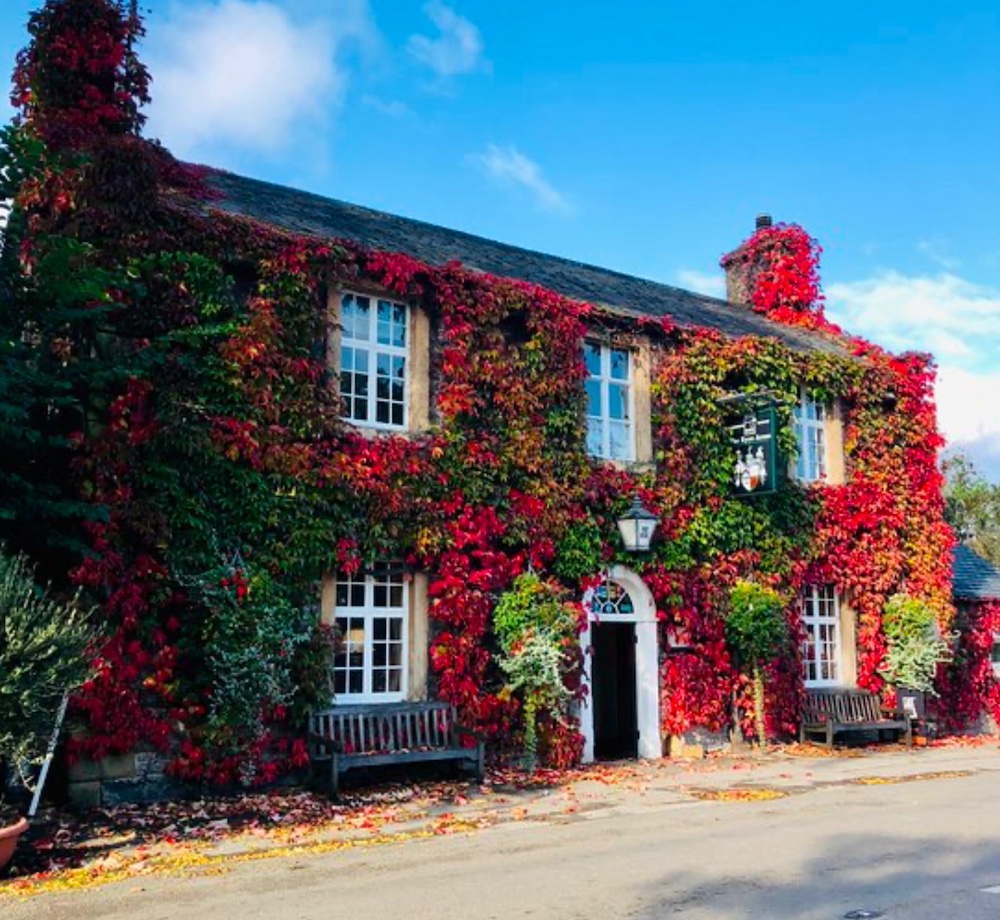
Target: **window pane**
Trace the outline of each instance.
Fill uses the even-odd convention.
[[[602,450],[603,424],[600,419],[589,418],[587,428],[587,440],[586,445],[587,453],[593,456],[601,456]]]
[[[406,343],[406,326],[407,312],[404,306],[397,304],[393,306],[392,325],[393,328],[391,344],[397,347],[405,347]]]
[[[390,344],[391,338],[391,307],[388,302],[379,300],[377,310],[377,342],[380,344]]]
[[[341,300],[341,316],[342,338],[354,338],[354,328],[355,318],[357,310],[356,301],[353,295],[349,294],[344,294]]]
[[[402,688],[402,670],[391,670],[388,676],[389,679],[388,692],[399,692]]]
[[[584,349],[587,371],[592,376],[601,376],[601,346],[593,343],[585,343]]]
[[[587,414],[591,416],[595,416],[599,417],[603,415],[601,393],[602,387],[600,381],[594,380],[588,380],[586,384],[587,399],[588,401]]]
[[[624,420],[628,418],[628,392],[626,387],[618,385],[610,385],[608,389],[609,399],[609,418],[616,420]]]
[[[627,423],[612,421],[610,424],[610,459],[624,460],[631,459],[630,440],[630,427]]]
[[[627,351],[614,349],[616,350],[611,350],[611,378],[618,380],[627,380],[629,367],[629,355]]]
[[[366,341],[370,338],[369,328],[370,320],[370,298],[351,295],[345,295],[342,302],[342,314],[343,336],[352,339]]]

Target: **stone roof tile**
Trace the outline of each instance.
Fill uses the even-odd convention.
[[[956,547],[953,565],[953,595],[956,599],[979,601],[1000,600],[1000,570],[966,546],[961,544]]]

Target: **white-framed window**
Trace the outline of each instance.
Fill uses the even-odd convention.
[[[991,650],[991,660],[993,672],[995,676],[1000,677],[1000,633],[993,633],[993,642]]]
[[[831,585],[819,586],[814,585],[806,589],[802,603],[802,619],[805,632],[805,641],[803,646],[804,680],[806,687],[838,686],[841,681],[841,651],[840,606],[835,587]]]
[[[604,459],[632,461],[635,457],[634,394],[631,353],[627,350],[587,341],[584,345],[588,378],[586,383],[587,401],[587,450],[590,455]]]
[[[826,421],[829,416],[829,411],[826,405],[816,401],[803,392],[799,402],[793,410],[795,439],[797,447],[796,478],[800,481],[810,483],[825,479],[827,475]]]
[[[408,332],[409,310],[405,304],[370,296],[346,292],[341,297],[340,395],[343,403],[342,417],[363,427],[403,430],[408,425],[409,358]]]
[[[370,574],[338,575],[335,586],[335,618],[342,644],[334,659],[333,671],[335,700],[347,703],[374,702],[397,702],[405,699],[407,692],[408,630],[408,593],[403,574],[393,570],[386,564],[378,564]]]

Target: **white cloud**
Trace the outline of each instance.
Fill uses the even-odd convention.
[[[520,186],[532,193],[538,206],[545,211],[567,215],[572,213],[572,208],[566,198],[545,179],[539,165],[512,146],[500,147],[491,143],[483,153],[473,155],[472,159],[477,163],[491,176],[506,185]]]
[[[334,11],[294,20],[287,10],[266,0],[219,0],[169,8],[166,20],[152,27],[146,53],[154,79],[148,130],[183,157],[219,158],[227,150],[276,153],[295,145],[308,125],[314,139],[343,100],[348,74],[337,58],[346,40],[368,41],[374,29],[366,3],[355,0],[339,0]]]
[[[438,78],[443,79],[489,69],[491,65],[484,55],[484,43],[479,30],[473,23],[439,0],[432,0],[424,6],[424,11],[439,31],[439,37],[433,38],[418,34],[411,35],[407,44],[407,50],[413,58],[433,71]]]
[[[725,299],[726,291],[725,277],[719,272],[711,274],[697,270],[681,269],[677,274],[680,284],[685,288],[708,296]]]
[[[893,350],[918,349],[932,351],[943,362],[961,360],[973,366],[993,364],[1000,344],[1000,292],[967,281],[951,273],[944,273],[934,276],[909,277],[891,270],[872,278],[848,283],[833,284],[826,290],[830,316],[850,331],[860,333]]]
[[[942,418],[942,427],[949,441],[971,443],[994,434],[1000,436],[1000,371],[989,373],[976,373],[951,365],[941,365],[938,374],[937,395],[938,405]]]
[[[868,280],[830,285],[827,294],[829,316],[852,333],[861,334],[892,350],[925,350],[933,352],[939,363],[936,393],[940,427],[949,444],[969,453],[983,472],[1000,479],[1000,371],[996,362],[1000,349],[1000,291],[974,284],[948,272],[932,277],[909,277],[890,270]]]

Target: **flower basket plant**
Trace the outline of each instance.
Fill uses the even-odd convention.
[[[728,646],[741,666],[749,670],[753,689],[754,729],[758,743],[763,747],[766,743],[764,667],[777,656],[788,641],[789,632],[784,613],[785,603],[781,595],[773,589],[750,581],[739,581],[731,590],[725,624],[725,633]]]
[[[897,594],[890,598],[884,610],[883,621],[887,651],[879,672],[896,690],[898,698],[904,695],[911,695],[918,701],[916,705],[922,708],[923,694],[936,695],[934,684],[939,665],[952,659],[948,638],[940,633],[938,615],[935,609],[924,600],[903,594]],[[922,717],[923,712],[910,712]]]
[[[88,611],[82,609],[77,600],[61,601],[37,585],[30,565],[23,556],[10,554],[0,547],[0,867],[11,858],[18,836],[27,829],[27,823],[8,802],[11,774],[26,775],[32,766],[43,760],[60,704],[67,689],[77,686],[84,680],[90,667],[86,651],[95,637]]]
[[[581,626],[580,607],[566,601],[562,590],[531,572],[517,576],[511,589],[501,596],[494,615],[494,626],[500,650],[499,664],[506,676],[505,695],[518,695],[522,703],[524,767],[527,772],[533,772],[536,766],[538,745],[538,716],[544,711],[560,722],[566,719],[574,694],[569,685],[573,670],[579,666],[578,637]]]

